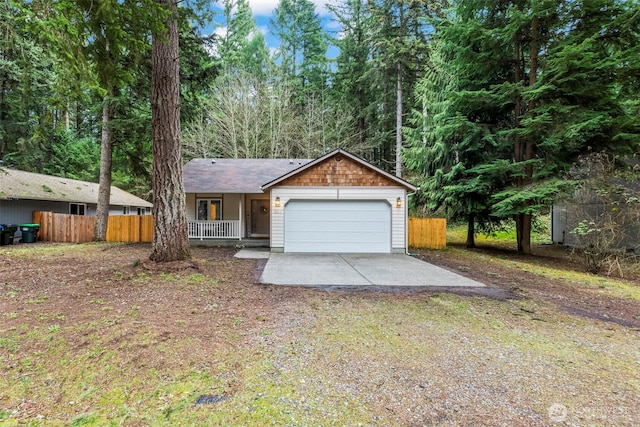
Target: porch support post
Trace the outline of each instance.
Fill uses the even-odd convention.
[[[244,222],[243,213],[243,206],[245,195],[241,193],[240,197],[239,208],[239,227],[238,234],[239,240],[242,240],[244,227],[243,226]]]

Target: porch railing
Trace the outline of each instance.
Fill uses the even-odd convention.
[[[241,239],[240,228],[240,220],[221,220],[219,221],[188,221],[188,232],[190,240],[191,239]]]

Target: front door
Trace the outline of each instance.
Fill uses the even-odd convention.
[[[250,233],[252,237],[266,237],[269,235],[270,225],[270,201],[266,199],[261,200],[251,199],[251,231]]]

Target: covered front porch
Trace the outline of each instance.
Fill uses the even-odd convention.
[[[213,244],[218,245],[224,240],[234,241],[236,245],[248,239],[254,239],[258,243],[268,245],[270,230],[270,203],[268,194],[236,194],[214,193],[186,193],[188,229],[189,239],[193,241],[213,241]]]

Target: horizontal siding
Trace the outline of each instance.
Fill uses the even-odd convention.
[[[337,189],[328,187],[277,187],[271,191],[272,200],[279,196],[281,200],[298,199],[305,200],[320,199],[333,200],[337,199]]]
[[[33,211],[48,211],[69,214],[69,203],[65,202],[51,202],[28,200],[0,200],[0,223],[5,224],[12,224],[31,223],[33,220]]]
[[[196,219],[196,215],[195,213],[196,207],[195,194],[193,193],[187,193],[186,196],[186,209],[187,221],[191,220],[192,221]]]
[[[284,248],[284,209],[285,203],[283,200],[289,189],[283,188],[276,188],[271,190],[271,205],[270,238],[270,246],[273,248]],[[281,202],[279,207],[275,207],[275,197],[281,197]]]
[[[346,200],[373,200],[386,199],[393,200],[395,206],[395,200],[399,197],[404,197],[404,189],[400,187],[378,187],[374,188],[370,187],[342,187],[338,189],[339,193],[338,198]]]
[[[222,206],[223,211],[222,216],[222,220],[239,220],[239,206],[241,195],[239,194],[226,194],[221,198],[223,199]]]
[[[396,199],[392,199],[392,249],[405,249],[406,247],[405,243],[406,221],[406,208],[404,205],[400,208],[396,207],[395,200]]]

